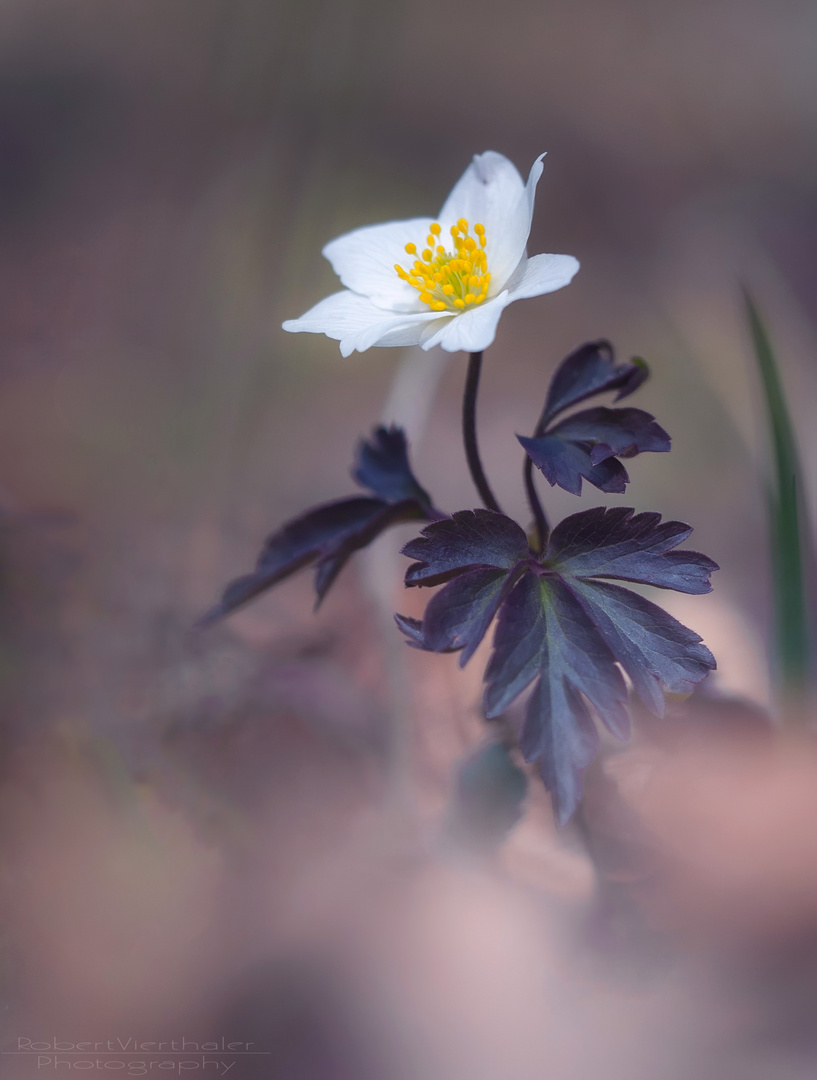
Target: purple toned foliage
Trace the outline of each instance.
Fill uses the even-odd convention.
[[[551,380],[543,414],[543,422],[548,423],[558,414],[599,393],[617,390],[616,400],[621,400],[636,391],[648,377],[648,369],[644,361],[637,359],[625,364],[616,365],[613,346],[606,339],[584,344],[568,355],[557,368]]]
[[[589,397],[617,389],[616,401],[632,393],[647,379],[648,371],[642,360],[620,365],[615,364],[612,347],[607,342],[599,341],[582,346],[567,357],[554,375],[543,412],[533,437],[517,436],[526,453],[552,486],[558,485],[573,494],[581,494],[583,478],[606,493],[623,493],[630,478],[618,457],[630,458],[641,452],[667,452],[670,448],[670,438],[649,413],[633,408],[614,409],[597,407],[581,411],[554,423],[559,414]]]
[[[392,503],[413,499],[420,506],[427,510],[432,509],[429,495],[418,483],[409,465],[407,440],[403,430],[395,425],[388,428],[381,426],[375,429],[368,440],[361,440],[357,448],[351,476],[363,487],[367,488],[386,501]]]
[[[460,667],[470,660],[492,625],[496,627],[485,677],[484,708],[486,719],[497,720],[521,694],[528,693],[518,748],[527,762],[536,762],[561,824],[570,819],[582,796],[583,773],[599,750],[598,719],[616,739],[630,737],[628,681],[648,710],[663,715],[666,693],[689,693],[716,665],[700,637],[645,597],[614,582],[624,581],[693,594],[710,592],[710,575],[718,565],[699,552],[676,549],[692,533],[689,525],[625,508],[594,508],[571,515],[549,530],[531,479],[535,464],[552,484],[579,495],[584,479],[605,492],[622,493],[630,479],[622,461],[644,452],[668,452],[671,439],[649,413],[633,408],[592,407],[564,414],[595,395],[614,391],[617,401],[633,393],[649,375],[644,361],[617,364],[610,343],[596,340],[570,353],[554,374],[534,436],[518,438],[527,453],[526,486],[536,521],[535,539],[497,509],[462,510],[449,517],[436,510],[411,470],[405,433],[398,427],[379,427],[358,445],[351,475],[370,492],[318,506],[284,525],[267,540],[254,571],[232,582],[202,623],[216,622],[303,567],[313,564],[318,604],[350,557],[391,525],[416,519],[431,522],[402,550],[412,561],[405,575],[405,586],[441,586],[427,605],[423,620],[395,615],[409,646],[438,653],[460,652]],[[458,775],[451,818],[459,837],[483,833],[497,842],[518,817],[525,790],[525,778],[502,743],[493,743],[466,760]],[[469,464],[479,491],[495,506],[473,444]]]
[[[202,617],[198,625],[207,625],[226,616],[305,566],[312,564],[316,567],[315,584],[318,606],[352,554],[370,543],[387,528],[397,523],[439,516],[433,509],[428,496],[415,479],[409,465],[406,439],[402,429],[377,427],[369,440],[363,440],[358,447],[353,474],[360,484],[372,490],[376,496],[355,496],[322,505],[287,523],[267,539],[254,571],[231,582],[216,605]]]
[[[461,665],[469,660],[496,615],[498,621],[486,674],[485,709],[488,719],[499,717],[532,683],[520,745],[527,761],[537,761],[561,823],[569,820],[581,796],[582,773],[597,752],[598,736],[592,716],[596,714],[615,737],[628,738],[629,720],[624,669],[645,705],[658,715],[664,711],[663,691],[685,692],[701,681],[716,664],[699,637],[641,595],[599,579],[616,578],[694,593],[710,591],[709,576],[717,564],[696,552],[674,550],[692,531],[680,522],[662,522],[658,514],[637,514],[626,508],[596,508],[567,517],[554,531],[543,555],[533,554],[519,525],[492,510],[468,511],[429,525],[402,550],[417,561],[406,571],[407,586],[446,583],[429,603],[423,622],[397,617],[412,646],[436,652],[462,650]]]

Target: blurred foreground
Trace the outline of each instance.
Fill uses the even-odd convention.
[[[415,749],[423,755],[413,808],[384,789],[382,755],[367,732],[354,739],[323,726],[350,688],[328,659],[284,660],[267,689],[273,700],[308,673],[312,688],[297,707],[239,708],[217,730],[175,731],[143,784],[129,782],[113,749],[67,729],[14,753],[2,797],[4,850],[3,921],[8,936],[6,1040],[184,1039],[251,1042],[260,1056],[221,1055],[239,1077],[554,1077],[688,1078],[812,1076],[817,1055],[812,1008],[816,992],[817,868],[809,824],[817,812],[817,751],[811,743],[774,741],[753,710],[704,704],[666,721],[657,737],[611,757],[590,775],[582,833],[596,859],[595,872],[575,829],[557,835],[543,794],[535,788],[525,819],[494,858],[456,848],[441,835],[446,765],[473,722],[441,668],[436,674],[446,709],[427,709]],[[34,1076],[31,1057],[14,1057],[3,1076]],[[459,738],[440,736],[445,720],[460,720]]]

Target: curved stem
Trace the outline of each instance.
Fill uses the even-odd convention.
[[[533,463],[530,457],[526,455],[524,467],[524,484],[528,502],[534,517],[537,536],[536,553],[542,552],[548,540],[550,529],[545,513],[537,494],[533,474]]]
[[[486,508],[501,513],[500,507],[491,490],[484,473],[478,451],[476,435],[476,405],[482,362],[482,351],[470,354],[464,393],[462,416],[463,438],[468,465],[471,476]]]
[[[526,454],[523,473],[524,485],[529,505],[533,514],[537,536],[537,553],[541,553],[544,549],[548,540],[550,529],[545,513],[535,488],[532,459]],[[544,432],[548,422],[547,401],[533,432],[533,438],[539,438]]]

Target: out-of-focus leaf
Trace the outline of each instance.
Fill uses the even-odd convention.
[[[623,493],[630,478],[618,457],[632,457],[641,452],[667,452],[670,448],[670,438],[649,413],[633,408],[612,409],[601,407],[587,409],[555,422],[557,415],[587,398],[603,392],[618,390],[617,400],[634,392],[648,376],[648,370],[642,360],[616,366],[612,348],[608,342],[600,341],[581,346],[565,359],[554,375],[543,412],[532,437],[516,436],[532,461],[552,485],[558,485],[573,494],[581,494],[583,478],[606,493]]]
[[[804,552],[809,550],[807,520],[801,506],[804,488],[793,427],[787,406],[774,350],[763,320],[751,295],[744,291],[747,319],[765,400],[772,440],[775,474],[774,484],[769,496],[775,607],[775,650],[784,706],[794,705],[794,714],[799,716],[812,675],[812,628],[810,621]]]
[[[426,520],[436,515],[428,496],[414,478],[409,465],[405,435],[401,429],[378,427],[369,441],[362,441],[357,451],[354,475],[380,497],[355,496],[319,506],[285,524],[268,538],[253,572],[236,579],[227,586],[219,602],[199,620],[199,626],[208,625],[226,616],[307,565],[315,564],[315,586],[318,605],[352,554],[370,543],[387,528],[400,522]]]
[[[463,668],[481,642],[515,578],[507,570],[477,567],[453,579],[430,600],[423,621],[422,647],[433,652],[462,650],[459,665]]]
[[[665,452],[670,450],[670,439],[667,433],[657,424],[652,416],[642,410],[631,408],[608,409],[601,406],[575,413],[550,428],[550,434],[571,442],[590,442],[593,446],[591,457],[594,464],[612,456],[631,457],[640,452]]]
[[[481,747],[464,759],[458,769],[448,813],[448,832],[460,844],[483,851],[490,850],[498,846],[521,817],[528,786],[526,775],[514,761],[508,747],[499,742],[492,742]]]
[[[619,578],[694,593],[710,591],[708,576],[718,566],[700,553],[672,551],[692,530],[679,522],[661,522],[659,514],[638,514],[627,508],[599,508],[567,517],[553,532],[544,554],[533,554],[516,523],[490,510],[469,511],[430,525],[402,550],[419,560],[406,573],[407,586],[448,582],[430,601],[423,622],[397,617],[411,644],[434,652],[462,650],[462,664],[472,655],[496,614],[498,619],[491,658],[486,671],[485,709],[488,719],[499,717],[521,693],[533,684],[520,745],[526,761],[537,761],[560,822],[569,820],[581,796],[582,773],[597,752],[598,736],[592,716],[597,715],[614,736],[625,739],[630,731],[624,668],[646,706],[659,715],[664,711],[664,692],[685,692],[701,681],[716,664],[699,637],[641,595],[598,578]]]

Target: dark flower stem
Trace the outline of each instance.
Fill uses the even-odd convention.
[[[476,432],[476,406],[483,354],[481,352],[470,353],[464,393],[462,418],[463,438],[469,471],[485,507],[499,513],[503,512],[493,494],[485,476],[478,451]]]
[[[542,552],[548,540],[550,529],[545,513],[538,496],[534,482],[533,465],[532,459],[526,453],[523,473],[524,485],[529,505],[534,517],[537,539],[536,553]],[[539,438],[543,433],[548,423],[547,402],[540,416],[533,434],[533,438]]]
[[[548,540],[550,529],[545,513],[537,494],[534,481],[532,460],[526,453],[524,468],[524,485],[529,505],[534,517],[536,533],[536,545],[535,552],[538,554],[542,552]]]

